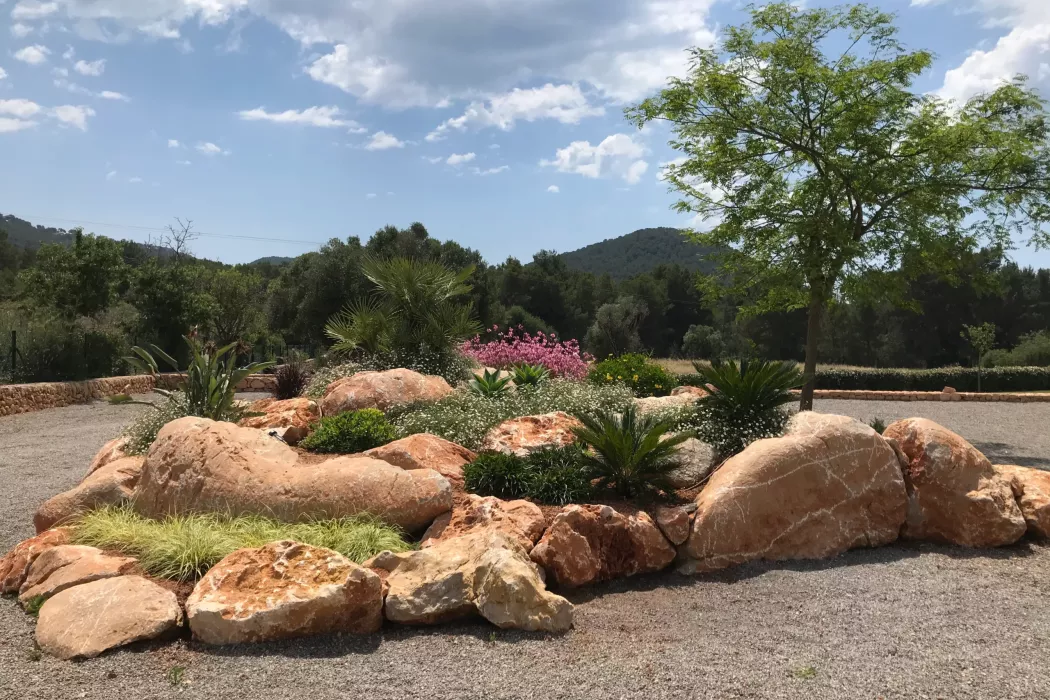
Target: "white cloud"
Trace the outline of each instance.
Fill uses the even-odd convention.
[[[30,0],[23,0],[15,5],[11,13],[12,20],[38,20],[49,16],[58,11],[58,3],[54,2],[42,2]]]
[[[343,127],[348,129],[353,133],[362,133],[366,131],[363,127],[353,120],[343,119],[343,110],[334,106],[315,106],[300,110],[287,110],[283,112],[268,112],[262,107],[250,110],[245,110],[238,113],[240,119],[248,121],[268,121],[281,124],[296,124],[330,128],[335,127]]]
[[[127,181],[131,184],[137,184],[142,182],[143,181],[141,177],[132,177]]]
[[[369,193],[365,195],[367,199],[375,199],[377,196],[377,194],[373,193]]]
[[[385,150],[393,148],[403,148],[406,144],[392,135],[380,130],[374,134],[369,142],[364,146],[365,150],[375,151],[378,150]]]
[[[205,155],[210,156],[223,155],[227,156],[231,154],[230,150],[225,150],[211,142],[200,142],[194,147],[197,151]]]
[[[0,117],[0,134],[7,133],[11,133],[34,127],[38,124],[32,121],[4,117]]]
[[[376,56],[353,55],[347,44],[337,44],[331,53],[320,57],[305,70],[314,80],[335,86],[366,102],[380,103],[390,107],[438,106],[445,103],[445,98],[435,96],[424,87],[408,79],[405,68]]]
[[[168,148],[177,148],[175,149],[182,147],[179,141],[175,139],[168,139],[167,144]]]
[[[41,112],[42,108],[34,102],[24,99],[13,99],[11,100],[0,100],[0,115],[18,118],[19,119],[28,119],[35,116]]]
[[[556,185],[552,185],[547,188],[547,192],[549,193],[556,194],[560,193],[560,188]]]
[[[443,156],[431,157],[423,156],[423,159],[432,164],[442,163],[445,159]]]
[[[509,170],[511,166],[505,165],[500,166],[487,169],[482,169],[474,166],[471,170],[474,175],[485,176],[495,175]]]
[[[192,162],[188,160],[180,160],[175,162],[178,165],[184,166],[188,166],[192,165]]]
[[[478,128],[495,127],[505,131],[510,130],[517,120],[534,121],[541,119],[553,119],[565,124],[577,124],[584,118],[603,115],[605,111],[603,107],[590,104],[578,85],[556,85],[549,83],[541,87],[529,89],[517,88],[504,94],[491,97],[487,102],[475,102],[470,104],[462,115],[445,121],[426,137],[427,141],[442,140],[449,130],[463,131],[469,127]]]
[[[25,47],[14,54],[15,59],[26,63],[30,65],[38,65],[47,61],[47,57],[51,52],[47,47],[40,45],[33,45]]]
[[[447,165],[456,166],[472,161],[476,158],[476,154],[473,152],[462,154],[453,154],[448,157],[446,161]]]
[[[74,65],[74,70],[81,75],[96,77],[101,76],[105,70],[106,59],[100,59],[90,62],[82,60],[77,61]]]
[[[589,141],[574,141],[569,146],[557,150],[554,160],[541,160],[540,166],[553,167],[562,172],[578,174],[589,178],[612,177],[620,177],[630,184],[637,183],[648,168],[648,164],[643,158],[648,152],[645,146],[637,142],[629,136],[621,133],[609,136],[596,146],[592,146]]]
[[[28,25],[20,23],[15,23],[10,26],[10,33],[16,38],[24,38],[33,32],[33,28]]]
[[[59,77],[68,77],[69,73],[68,69],[61,67],[52,68],[52,74]]]
[[[130,98],[121,93],[113,91],[104,90],[99,93],[98,96],[103,99],[119,101],[129,102]]]
[[[7,77],[7,73],[1,66],[0,69],[0,80],[2,80],[6,78]]]
[[[62,124],[74,127],[83,131],[87,131],[87,118],[95,116],[96,112],[90,107],[85,106],[63,105],[54,108],[50,110],[49,115],[59,120]]]
[[[118,175],[117,171],[114,170],[107,173],[106,178],[107,181],[111,181],[116,178],[117,174]]]
[[[73,46],[67,46],[66,51],[62,54],[62,58],[67,61],[72,61],[75,56],[75,50]]]

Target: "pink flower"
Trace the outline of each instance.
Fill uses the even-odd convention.
[[[555,376],[582,380],[587,374],[590,356],[580,351],[579,344],[577,340],[559,341],[554,333],[548,335],[541,332],[531,336],[523,327],[509,328],[506,332],[498,333],[498,326],[493,326],[494,338],[488,342],[482,342],[479,336],[465,342],[461,348],[461,352],[484,366],[505,369],[518,364],[534,364],[543,365]]]

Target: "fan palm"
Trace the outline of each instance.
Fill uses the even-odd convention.
[[[618,495],[625,498],[654,495],[659,490],[669,494],[674,490],[667,475],[682,465],[677,456],[679,446],[694,435],[690,430],[667,437],[672,424],[652,415],[639,415],[632,404],[621,413],[602,411],[577,416],[583,425],[574,430],[575,438],[590,448],[581,457],[582,463],[597,481],[597,487],[612,487]]]

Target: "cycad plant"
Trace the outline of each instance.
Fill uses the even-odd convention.
[[[498,371],[485,370],[482,375],[475,375],[469,383],[468,386],[472,394],[487,398],[497,398],[506,394],[509,389],[512,379],[510,375],[504,376]]]
[[[681,466],[678,454],[679,445],[695,435],[689,430],[668,437],[671,423],[652,415],[639,415],[632,404],[621,413],[602,411],[577,416],[583,425],[574,429],[576,439],[591,449],[581,452],[581,464],[591,472],[598,488],[612,488],[618,496],[626,498],[656,496],[660,490],[669,495],[674,490],[668,479],[668,474]]]
[[[473,288],[466,282],[474,270],[473,265],[457,273],[436,262],[405,258],[373,259],[365,260],[361,270],[375,287],[371,298],[353,303],[331,318],[325,328],[326,335],[334,341],[333,350],[352,354],[376,355],[388,352],[413,353],[418,351],[443,353],[452,352],[459,343],[481,331],[475,318],[471,302],[465,298]]]
[[[795,363],[744,359],[739,362],[712,361],[709,365],[694,362],[694,367],[710,390],[708,395],[700,399],[698,407],[702,415],[699,437],[715,446],[725,458],[740,451],[754,440],[781,434],[789,416],[781,407],[796,400],[791,391],[802,386],[804,376]]]
[[[179,369],[177,361],[155,345],[150,345],[149,351],[138,346],[133,347],[134,357],[124,358],[132,365],[142,371],[152,374],[158,374],[157,357],[182,376],[183,381],[180,390],[184,395],[187,414],[222,421],[235,417],[234,400],[238,385],[247,377],[273,366],[274,362],[253,363],[241,368],[236,368],[237,342],[217,349],[211,343],[202,343],[194,333],[184,338],[191,351],[191,359],[185,371]],[[171,399],[172,392],[154,388],[155,392]]]

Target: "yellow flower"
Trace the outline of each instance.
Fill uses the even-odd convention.
[[[636,382],[638,381],[639,377],[636,373],[633,377],[633,381]]]
[[[612,375],[611,374],[607,374],[606,376],[606,380],[608,381],[612,381],[613,379]]]
[[[617,378],[618,380],[622,380],[622,376],[619,376],[618,374]]]
[[[662,385],[658,384],[656,384],[655,387],[657,389],[662,389]]]

